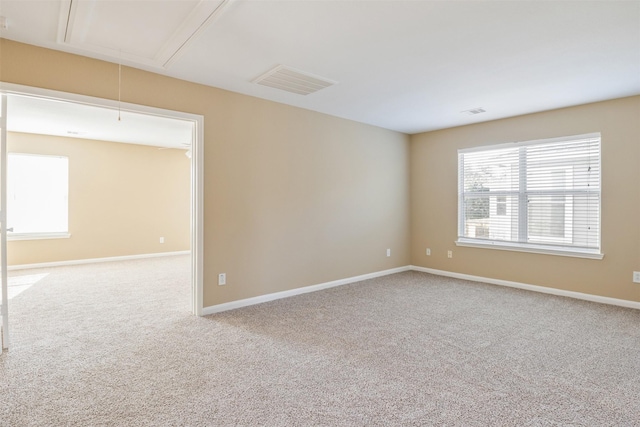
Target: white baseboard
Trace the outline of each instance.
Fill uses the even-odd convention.
[[[202,315],[209,315],[221,312],[262,303],[325,289],[379,277],[406,271],[410,269],[409,265],[396,268],[352,277],[293,289],[259,296],[230,302],[207,307],[203,308]]]
[[[72,260],[43,263],[16,265],[6,267],[8,271],[17,270],[40,268],[86,264],[131,260],[149,258],[182,255],[190,254],[190,251],[180,251],[168,252],[145,254],[122,256],[99,258]]]
[[[537,292],[567,297],[600,303],[636,309],[640,309],[640,302],[613,298],[553,288],[503,280],[470,275],[428,268],[416,266],[409,266],[409,270],[424,272],[442,276],[451,277],[466,280],[516,288]]]

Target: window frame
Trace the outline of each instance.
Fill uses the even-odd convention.
[[[511,251],[554,255],[594,259],[603,259],[604,255],[602,251],[602,162],[602,138],[599,132],[586,134],[508,143],[467,148],[458,150],[458,222],[456,246],[493,249]],[[598,248],[586,248],[538,243],[481,239],[464,236],[465,224],[465,199],[463,169],[464,165],[461,154],[520,147],[524,147],[542,144],[570,141],[591,138],[599,138],[598,155],[599,168],[598,185]],[[530,192],[518,188],[517,196],[514,191],[498,191],[492,192],[491,196],[496,197],[519,197],[518,207],[527,206],[526,199]],[[517,219],[518,236],[528,236],[529,219],[526,212],[519,212]],[[519,155],[520,166],[519,175],[525,174],[524,181],[526,183],[526,159]],[[523,178],[519,177],[521,184]]]
[[[38,157],[57,158],[66,159],[67,163],[67,230],[58,232],[44,232],[40,231],[34,232],[12,232],[14,231],[7,232],[7,241],[37,240],[60,239],[70,238],[71,236],[69,229],[69,170],[70,172],[69,163],[69,157],[64,155],[17,152],[12,151],[7,153],[7,160],[8,170],[10,170],[9,160],[11,155],[29,156]]]

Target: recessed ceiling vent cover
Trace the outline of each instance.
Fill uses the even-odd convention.
[[[252,81],[254,83],[302,95],[307,95],[336,84],[337,82],[285,66],[280,65]]]

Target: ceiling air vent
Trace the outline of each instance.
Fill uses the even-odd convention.
[[[254,83],[298,94],[303,95],[307,95],[336,84],[337,82],[281,65],[280,65],[252,81]]]
[[[479,107],[480,108],[475,108],[473,109],[462,111],[462,113],[465,113],[469,115],[474,115],[484,113],[487,111],[483,108]]]

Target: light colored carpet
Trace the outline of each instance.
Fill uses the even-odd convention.
[[[12,299],[13,348],[0,357],[0,426],[339,426],[640,426],[640,311],[631,310],[413,272],[407,272],[202,318],[188,314],[188,257],[168,258],[16,272],[12,276],[48,274]]]

